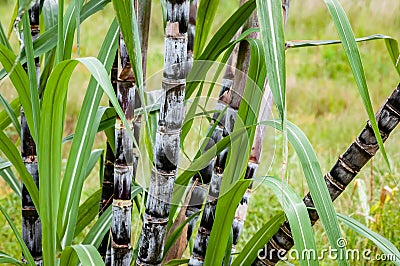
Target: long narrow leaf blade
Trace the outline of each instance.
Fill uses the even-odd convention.
[[[375,243],[380,250],[387,255],[386,257],[396,265],[400,265],[400,253],[398,249],[388,240],[382,236],[372,231],[367,227],[359,222],[347,216],[341,214],[337,214],[338,219],[352,229],[358,233],[362,236],[370,240]]]
[[[284,210],[285,214],[288,218],[294,241],[295,247],[299,255],[300,254],[304,254],[304,250],[314,250],[316,254],[317,252],[316,246],[311,224],[306,207],[300,197],[295,193],[293,189],[286,184],[282,184],[281,180],[271,177],[267,177],[259,180],[260,181],[272,190],[280,202]],[[301,265],[319,265],[317,256],[307,258],[300,256],[299,261]]]
[[[389,169],[390,169],[390,165],[383,143],[375,117],[368,89],[364,70],[360,55],[352,28],[343,8],[338,0],[324,0],[333,20],[343,45],[344,49],[349,61],[354,77],[366,110],[380,149]]]

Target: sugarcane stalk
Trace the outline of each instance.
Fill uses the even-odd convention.
[[[102,185],[102,193],[100,201],[100,205],[99,218],[103,213],[111,204],[113,199],[114,187],[114,166],[115,156],[110,144],[109,145],[109,141],[106,141],[106,151],[104,163],[104,175]],[[106,265],[111,265],[111,243],[110,234],[108,231],[103,238],[98,250],[104,261]],[[115,93],[117,93],[118,66],[118,50],[116,53],[111,71],[111,82]],[[111,103],[108,104],[112,107]]]
[[[369,122],[368,122],[357,138],[339,158],[329,172],[325,174],[324,178],[332,201],[339,197],[363,167],[376,153],[379,149],[373,130]],[[288,221],[285,221],[280,228],[260,252],[258,258],[254,261],[253,265],[274,265],[293,247],[294,243],[290,228]],[[400,83],[390,97],[386,101],[376,114],[376,118],[381,136],[383,141],[386,141],[390,134],[398,124],[400,120]],[[303,199],[303,201],[308,209],[309,216],[313,226],[319,218],[311,196],[309,192]]]
[[[186,84],[187,56],[187,37],[189,9],[189,0],[169,0],[167,3],[167,21],[165,31],[165,39],[164,54],[165,52],[162,86],[164,93],[160,111],[155,143],[154,150],[154,159],[148,194],[143,222],[142,230],[139,242],[139,248],[137,262],[138,265],[160,265],[162,260],[164,246],[167,229],[168,219],[174,183],[177,173],[177,167],[179,159],[179,153],[180,133],[184,115],[184,100]]]
[[[255,135],[249,160],[245,175],[245,179],[253,179],[255,176],[260,162],[260,158],[265,135],[267,126],[263,125],[257,125]],[[236,248],[247,214],[247,210],[251,194],[252,184],[250,184],[249,188],[245,193],[242,199],[237,208],[232,226],[233,234],[233,239],[232,252],[235,252]],[[273,100],[272,93],[268,85],[268,81],[266,79],[263,100],[261,104],[260,113],[258,120],[258,122],[264,121],[268,120],[271,115]],[[289,12],[289,8],[290,0],[282,0],[282,9],[284,21],[284,28],[286,28],[287,21]]]
[[[42,265],[42,225],[37,211],[27,189],[22,182],[22,237],[35,261],[36,265]],[[21,108],[21,151],[22,159],[27,169],[37,186],[39,186],[39,179],[38,164],[36,146],[27,123],[25,114],[23,108]],[[31,9],[29,9],[30,28],[32,36],[32,41],[38,38],[40,33],[39,24],[40,1],[37,1]],[[36,76],[38,83],[38,91],[39,93],[40,70],[40,62],[38,57],[35,57]],[[27,65],[23,64],[26,71],[27,71]]]
[[[189,263],[190,266],[199,265],[203,265],[207,249],[208,240],[211,232],[214,221],[217,202],[228,152],[228,149],[226,149],[217,156],[214,165],[208,192],[208,198],[204,208],[199,228],[197,233]],[[248,42],[240,42],[237,60],[237,68],[234,73],[232,88],[228,90],[223,91],[221,96],[223,100],[229,100],[226,113],[223,119],[224,123],[222,133],[224,129],[228,135],[232,132],[245,87],[250,63],[250,46]],[[254,28],[258,27],[258,22],[256,13],[254,12],[243,27],[243,31],[249,28]],[[252,38],[258,38],[258,33],[252,33],[247,37]]]
[[[131,215],[132,211],[131,190],[133,175],[133,165],[134,161],[133,150],[133,140],[117,114],[115,126],[115,151],[114,174],[114,196],[112,204],[112,221],[111,230],[112,234],[111,241],[111,264],[116,266],[123,265],[130,265],[131,257]],[[118,76],[117,85],[117,97],[120,105],[128,122],[132,123],[134,115],[135,87],[135,80],[124,40],[122,34],[120,34],[119,45],[119,49],[122,69]]]

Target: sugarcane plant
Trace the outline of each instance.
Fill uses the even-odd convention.
[[[0,208],[21,247],[23,255],[0,253],[0,263],[39,265],[158,265],[176,265],[186,263],[190,265],[275,265],[293,245],[298,252],[317,249],[312,226],[320,219],[330,246],[342,254],[347,251],[338,241],[342,237],[339,220],[371,240],[386,254],[394,254],[393,262],[399,266],[400,252],[393,244],[353,219],[336,213],[332,203],[345,189],[365,164],[381,149],[384,159],[388,161],[383,145],[400,120],[400,84],[379,111],[374,115],[364,72],[356,41],[385,39],[390,57],[400,75],[398,42],[389,36],[379,35],[355,39],[346,15],[338,0],[324,0],[340,36],[340,41],[287,41],[283,33],[294,29],[286,25],[289,1],[255,0],[241,1],[240,6],[221,26],[213,20],[225,3],[208,0],[162,0],[161,6],[165,16],[164,61],[161,99],[154,106],[150,96],[155,94],[146,83],[146,73],[151,1],[112,0],[115,17],[108,29],[97,57],[80,57],[82,30],[80,24],[107,6],[110,0],[71,1],[64,7],[64,1],[39,1],[18,1],[11,26],[23,44],[18,50],[13,49],[0,23],[0,81],[9,78],[19,97],[9,102],[0,94],[0,149],[6,160],[0,159],[0,174],[22,200],[22,235],[6,210],[0,204]],[[338,160],[332,169],[323,177],[315,152],[305,134],[286,118],[286,54],[295,48],[333,44],[342,42],[370,121],[355,141]],[[236,246],[245,221],[251,186],[254,180],[270,188],[282,206],[283,211],[265,223],[241,249]],[[67,99],[70,79],[75,79],[74,69],[79,64],[87,68],[92,76],[83,94],[84,98],[72,134],[66,136]],[[266,160],[261,156],[266,127],[281,131],[281,168],[276,177],[256,178],[256,169]],[[290,167],[288,156],[289,142],[297,154],[310,192],[302,200],[284,180]],[[203,117],[209,122],[208,131],[198,134],[206,138],[191,158],[185,147],[197,125],[192,120]],[[222,72],[222,84],[216,106],[209,110],[208,103]],[[107,138],[105,149],[95,149],[97,132],[104,132]],[[299,258],[300,265],[318,265],[317,258]],[[276,107],[278,118],[270,121],[272,101]],[[188,159],[189,165],[181,170],[181,153]],[[339,255],[337,260],[340,265],[349,265],[348,259]],[[46,25],[38,28],[39,9]],[[138,177],[149,180],[149,187],[138,183]],[[9,134],[14,126],[21,143]],[[105,106],[100,105],[104,93],[110,102]],[[94,182],[96,192],[83,191]],[[160,112],[154,129],[154,112]],[[151,174],[145,170],[150,160]],[[205,105],[199,100],[205,96]],[[78,56],[73,51],[76,44]],[[210,35],[215,26],[216,34]],[[79,82],[80,89],[86,83]]]

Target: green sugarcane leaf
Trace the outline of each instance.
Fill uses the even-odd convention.
[[[40,205],[46,210],[41,213],[41,218],[43,226],[43,257],[45,262],[53,266],[56,253],[57,241],[57,214],[59,209],[60,195],[60,190],[59,185],[60,181],[62,134],[65,117],[65,107],[68,81],[73,71],[78,63],[82,63],[90,72],[107,95],[111,103],[120,117],[129,135],[134,138],[133,133],[129,125],[119,104],[106,70],[99,60],[95,58],[79,58],[74,60],[67,60],[60,63],[56,66],[50,77],[43,97],[42,110],[46,110],[46,112],[42,112],[40,125],[43,130],[39,140],[40,149],[39,160],[39,171],[41,175],[40,182]],[[58,233],[60,239],[63,239],[63,243],[69,239]],[[74,230],[66,230],[66,236],[73,234]],[[75,222],[67,222],[73,229]],[[65,201],[64,202],[71,205],[71,200]],[[60,211],[63,216],[65,212]],[[48,198],[52,198],[49,202]]]
[[[60,196],[61,163],[62,157],[62,138],[65,118],[66,100],[66,94],[68,86],[68,82],[75,67],[79,63],[76,61],[64,61],[56,66],[49,78],[46,89],[43,96],[40,126],[40,132],[38,144],[38,165],[40,177],[39,184],[40,189],[39,194],[41,210],[40,217],[42,223],[43,249],[43,263],[50,265],[56,265],[56,259],[57,247],[59,244],[57,236],[57,216],[59,208]]]
[[[74,238],[95,219],[99,212],[99,204],[101,196],[102,191],[103,190],[99,189],[91,195],[86,201],[79,206],[77,221],[74,234]]]
[[[114,108],[110,107],[106,107],[106,112],[105,111],[98,127],[97,132],[105,131],[105,130],[109,129],[115,125],[115,113],[116,115]],[[70,141],[74,139],[74,134],[70,134],[63,139],[63,144]],[[109,136],[107,132],[105,132],[109,142],[113,142],[114,138],[115,137],[111,138],[111,133]],[[114,151],[114,145],[116,144],[111,143],[113,149]],[[105,107],[101,106],[100,105],[99,109],[105,108]]]
[[[60,266],[66,266],[73,265],[75,264],[71,262],[76,262],[77,261],[72,258],[74,258],[73,253],[76,253],[80,263],[84,266],[101,265],[105,265],[99,253],[96,248],[92,245],[86,245],[78,244],[80,245],[67,246],[69,247],[65,248],[61,254],[60,262]]]
[[[9,264],[19,265],[23,265],[22,261],[20,261],[5,253],[0,251],[0,264],[4,264],[8,263]]]
[[[33,123],[33,127],[34,128],[30,127],[30,132],[34,132],[33,136],[35,141],[37,141],[37,137],[39,134],[39,118],[40,106],[39,97],[38,78],[38,74],[36,70],[35,60],[34,56],[33,51],[32,37],[30,29],[29,14],[30,13],[26,12],[22,19],[23,24],[24,47],[25,51],[27,60],[28,75],[29,79],[30,97],[32,104]]]
[[[288,139],[295,150],[301,164],[314,203],[325,230],[331,246],[341,254],[345,254],[345,247],[338,246],[338,241],[342,236],[332,201],[328,190],[316,155],[309,141],[300,128],[288,121],[287,125],[288,135]],[[282,123],[279,121],[269,121],[264,124],[269,125],[276,129],[282,130]],[[339,264],[348,265],[348,263],[344,258],[346,257],[338,255],[337,258]]]
[[[44,20],[45,29],[48,30],[57,24],[58,18],[58,12],[57,14],[58,6],[58,2],[55,0],[45,0],[42,7],[42,12]]]
[[[185,153],[185,145],[183,145],[185,139],[188,134],[189,133],[194,121],[194,116],[200,100],[201,98],[201,93],[204,83],[205,82],[201,82],[200,87],[197,94],[186,113],[184,120],[182,124],[181,131],[180,144],[180,148],[183,153]]]
[[[295,247],[299,255],[300,254],[304,254],[304,250],[314,250],[317,254],[317,249],[310,219],[308,214],[307,209],[302,200],[290,186],[278,179],[273,177],[266,177],[264,178],[258,178],[254,180],[260,181],[273,191],[283,208],[289,222],[294,241]],[[311,258],[313,257],[307,258],[300,256],[299,261],[301,265],[319,265],[317,257]]]
[[[105,235],[110,229],[111,224],[112,220],[112,208],[110,205],[103,213],[89,231],[82,243],[85,244],[94,245],[92,246],[98,247],[103,239]]]
[[[6,219],[14,234],[18,242],[21,247],[23,253],[26,260],[29,264],[30,265],[36,265],[34,260],[32,256],[22,237],[18,230],[12,221],[10,217],[4,208],[0,205],[0,210]]]
[[[12,15],[10,21],[7,33],[7,39],[10,39],[11,35],[11,32],[12,34],[14,27],[14,23],[12,22],[15,22],[17,17],[18,13],[19,4],[18,1],[16,1],[14,7]]]
[[[265,57],[268,75],[268,80],[274,99],[274,101],[281,119],[284,120],[286,116],[286,76],[285,53],[285,43],[283,27],[282,9],[282,5],[280,1],[266,0],[267,1],[257,0],[257,12],[258,14],[261,32],[261,39],[263,44],[266,49]]]
[[[247,80],[242,99],[238,112],[238,117],[235,122],[234,131],[248,126],[248,132],[236,141],[232,142],[228,155],[229,159],[225,168],[224,175],[227,178],[224,178],[221,184],[220,193],[223,193],[229,190],[231,185],[233,185],[238,179],[242,178],[246,170],[256,129],[253,125],[257,124],[259,112],[263,98],[264,85],[266,78],[266,71],[264,57],[264,52],[261,41],[254,39],[248,39],[245,41],[249,42],[251,54]]]
[[[191,177],[200,170],[204,168],[215,156],[221,152],[226,148],[231,145],[232,142],[235,141],[247,132],[246,128],[242,128],[225,137],[215,144],[213,147],[206,151],[199,157],[191,162],[191,164],[179,175],[175,181],[175,185],[183,185],[187,184]]]
[[[193,49],[194,57],[197,58],[197,56],[201,54],[203,50],[209,33],[215,17],[220,0],[200,0],[199,6],[197,10],[196,23],[196,36],[194,40],[194,45]]]
[[[88,165],[88,161],[90,157],[90,151],[93,144],[95,135],[98,129],[100,121],[105,112],[109,108],[99,108],[99,106],[103,93],[99,83],[93,78],[91,78],[81,109],[75,132],[75,137],[72,144],[62,184],[61,190],[58,223],[58,233],[60,238],[63,239],[63,246],[70,246],[73,238],[74,224],[76,220],[77,214],[76,210],[78,206],[83,185],[85,172]],[[118,33],[118,25],[115,19],[106,36],[98,57],[104,64],[107,72],[105,74],[110,71],[113,63],[117,47]],[[97,71],[94,67],[92,71]]]
[[[0,112],[0,130],[4,130],[7,126],[9,126],[12,121],[11,118],[6,110],[4,110]],[[20,109],[21,107],[19,98],[18,97],[11,101],[10,106],[15,115],[18,117],[20,116]]]
[[[185,98],[189,99],[193,93],[199,83],[194,81],[204,80],[201,75],[205,75],[206,72],[203,68],[210,65],[201,61],[210,61],[214,62],[223,51],[227,49],[231,45],[231,41],[234,36],[238,31],[243,24],[248,18],[252,13],[256,6],[255,4],[255,0],[249,0],[240,7],[221,27],[213,37],[208,43],[202,54],[195,58],[192,69],[188,77],[188,81],[186,90],[185,94]],[[191,74],[195,76],[201,78],[191,78],[190,76]],[[197,60],[200,63],[196,63]]]
[[[284,26],[287,22],[283,20],[282,5],[281,1],[267,0],[265,1],[257,0],[257,11],[261,33],[261,39],[265,49],[265,59],[269,85],[282,123],[282,181],[286,174],[286,169],[288,154],[288,149],[286,123],[286,68],[285,49]]]
[[[10,50],[12,51],[12,48],[8,40],[7,36],[6,36],[2,25],[0,21],[0,44],[4,45],[5,46]]]
[[[204,263],[206,265],[218,265],[222,264],[225,253],[225,249],[220,247],[226,247],[230,233],[232,224],[237,206],[236,204],[232,204],[232,202],[240,202],[241,199],[251,182],[251,180],[240,180],[235,183],[235,185],[231,186],[231,190],[227,191],[226,193],[219,196],[215,215],[215,219],[211,233],[208,241],[208,245]]]
[[[9,75],[10,79],[18,93],[21,104],[25,111],[26,118],[29,128],[34,128],[34,122],[32,110],[33,110],[31,98],[29,90],[29,79],[23,68],[20,63],[17,62],[15,66],[14,65],[15,59],[16,61],[16,56],[2,44],[0,44],[0,61],[6,71],[8,72],[12,71]],[[34,138],[34,132],[31,132],[33,136]]]
[[[389,54],[391,58],[393,64],[398,74],[400,75],[400,57],[398,41],[394,39],[390,38],[386,38],[385,41],[386,46]]]
[[[22,190],[20,182],[17,178],[12,171],[10,167],[12,165],[10,162],[3,160],[5,159],[0,158],[0,174],[6,182],[13,190],[18,196],[20,199],[21,197],[21,190]]]
[[[234,261],[233,260],[232,266],[243,266],[252,264],[256,259],[259,252],[278,230],[283,222],[285,221],[285,216],[283,212],[280,213],[271,218],[267,223],[262,226],[246,244]]]
[[[64,28],[63,29],[63,33],[65,37],[63,46],[63,60],[70,59],[72,54],[73,42],[74,44],[75,29],[77,29],[77,42],[80,42],[80,38],[78,34],[80,29],[79,24],[82,21],[79,15],[81,9],[84,2],[83,0],[75,0],[71,2],[65,15],[63,21]],[[78,45],[78,54],[79,52],[79,43]]]
[[[98,161],[102,158],[104,151],[103,149],[96,149],[91,152],[89,160],[87,166],[85,175],[85,179],[87,179],[87,178],[93,170]]]
[[[129,0],[112,0],[116,14],[121,30],[123,36],[125,41],[135,77],[137,86],[139,87],[139,91],[142,102],[145,103],[145,98],[143,88],[143,79],[142,58],[138,26],[136,16],[134,9],[133,2]]]
[[[176,266],[186,264],[188,264],[189,260],[190,259],[173,259],[175,260],[171,260],[165,264],[163,265],[166,266]]]
[[[13,165],[17,171],[19,175],[27,189],[38,212],[40,213],[39,198],[39,194],[38,189],[32,177],[27,170],[21,158],[21,156],[17,148],[11,140],[5,135],[3,131],[0,131],[0,149],[2,152]]]
[[[370,240],[375,243],[375,244],[383,253],[387,255],[388,260],[392,261],[396,265],[400,265],[400,253],[398,249],[387,239],[382,236],[371,230],[366,226],[355,220],[349,217],[342,214],[337,213],[337,218],[346,225],[353,230],[362,236]]]
[[[325,3],[333,20],[347,56],[358,88],[370,121],[372,127],[380,149],[388,167],[390,170],[390,164],[383,143],[376,120],[369,93],[364,70],[362,62],[351,26],[343,8],[338,0],[324,0]]]
[[[166,23],[167,15],[167,0],[160,0],[161,10],[162,8],[163,24],[163,28],[165,32]]]
[[[8,101],[4,98],[2,94],[0,92],[0,104],[9,117],[18,134],[21,135],[21,127],[20,123],[18,119],[18,116]]]
[[[52,27],[45,32],[37,39],[33,42],[34,52],[34,57],[38,57],[42,55],[47,52],[51,51],[53,49],[57,46],[57,25]],[[81,10],[81,23],[91,16],[104,8],[111,0],[91,0],[83,6]],[[25,51],[22,51],[20,58],[20,63],[22,64],[26,62]],[[6,76],[7,72],[4,69],[0,71],[0,81]],[[65,14],[66,17],[69,14]]]
[[[64,0],[58,0],[59,5],[58,6],[58,14],[57,33],[57,42],[56,51],[55,64],[56,66],[59,62],[63,61],[64,51],[64,43],[65,37],[63,27],[64,27],[64,23],[63,19],[64,15]],[[71,10],[70,8],[67,10]]]
[[[78,56],[80,56],[80,22],[80,12],[83,2],[82,2],[79,0],[75,0],[75,16],[77,32],[77,44]]]
[[[229,238],[225,252],[225,256],[224,258],[223,265],[230,265],[232,249],[233,241],[233,231],[231,227]]]
[[[13,165],[9,162],[7,161],[4,161],[4,160],[0,158],[0,170],[4,170],[5,168],[9,168],[9,167]]]

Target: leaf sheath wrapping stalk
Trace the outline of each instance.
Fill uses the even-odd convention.
[[[344,191],[347,186],[355,177],[362,168],[378,151],[379,147],[372,128],[369,121],[365,127],[357,138],[339,158],[332,168],[324,177],[330,195],[333,202]],[[274,265],[279,261],[278,252],[281,257],[293,247],[294,243],[288,222],[286,221],[266,245],[253,265]],[[390,134],[398,124],[400,120],[400,83],[395,90],[376,114],[376,118],[383,142],[388,138]],[[319,217],[311,197],[310,192],[304,197],[303,201],[308,208],[308,211],[312,224],[315,224]]]
[[[115,127],[115,151],[114,174],[114,188],[112,208],[112,221],[111,228],[112,236],[111,241],[111,261],[112,265],[129,265],[131,258],[131,216],[132,210],[131,191],[133,176],[133,166],[135,158],[133,152],[133,140],[118,115],[117,115]],[[134,115],[135,89],[134,78],[130,60],[122,34],[120,34],[119,50],[120,54],[122,68],[117,81],[117,96],[118,102],[127,120],[131,125]]]

